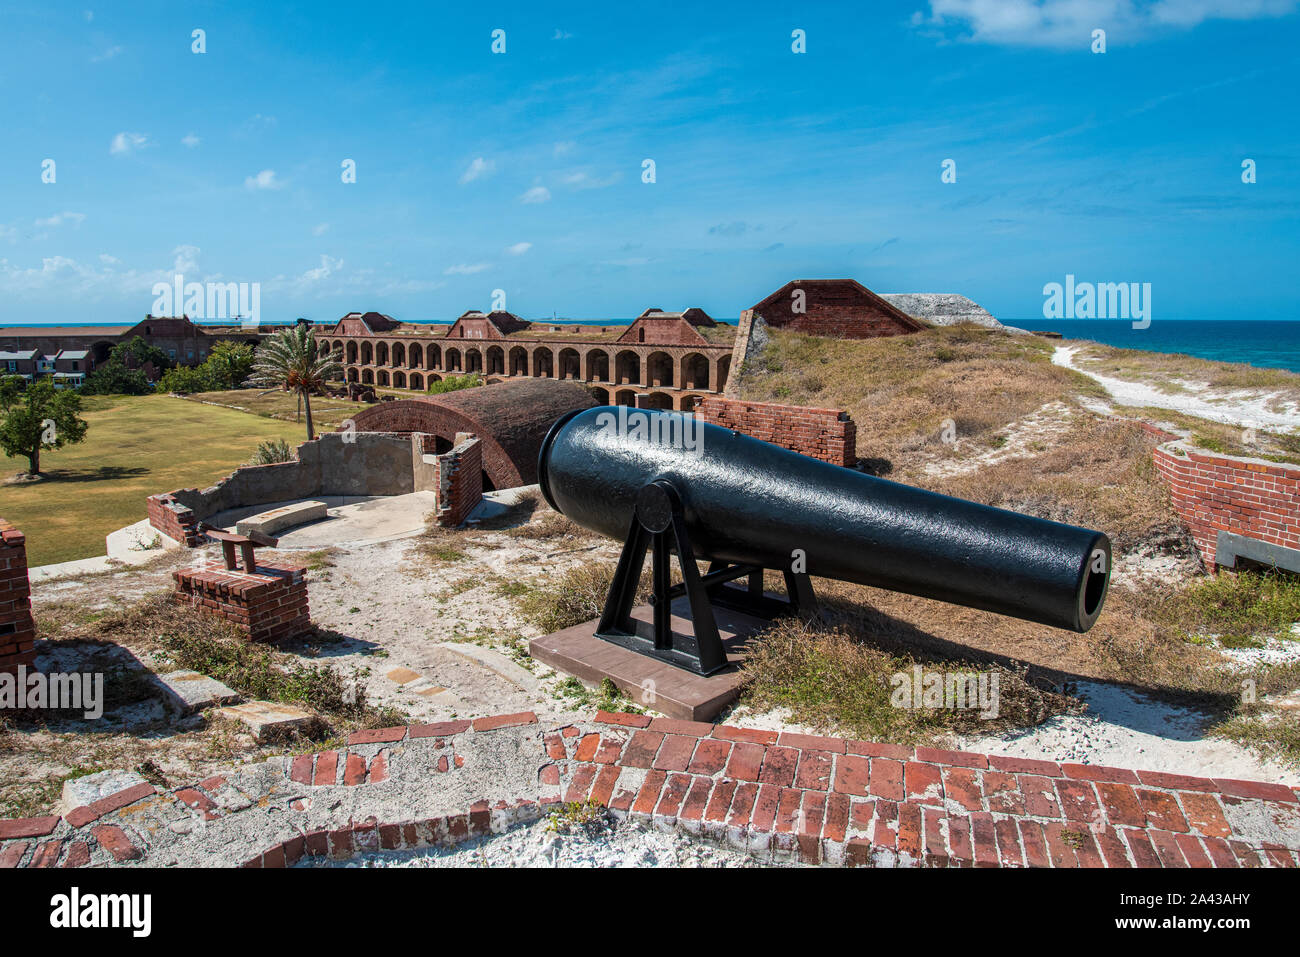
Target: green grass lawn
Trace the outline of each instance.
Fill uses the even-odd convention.
[[[247,460],[261,441],[282,437],[294,448],[306,439],[305,425],[166,396],[116,397],[86,397],[83,416],[89,426],[85,442],[41,455],[41,469],[49,477],[32,485],[0,486],[0,515],[26,533],[29,565],[36,566],[105,554],[105,534],[146,517],[145,499],[152,494],[185,487],[206,487]],[[6,476],[26,469],[26,459],[0,459],[0,469]]]

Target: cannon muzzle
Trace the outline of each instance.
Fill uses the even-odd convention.
[[[720,584],[764,568],[785,572],[793,601],[812,598],[807,574],[907,593],[1081,632],[1089,630],[1102,610],[1111,565],[1110,544],[1105,534],[938,494],[823,462],[680,413],[606,406],[572,413],[556,422],[542,445],[538,469],[542,491],[550,506],[584,527],[631,543],[638,529],[653,535],[674,533],[679,557],[682,535],[688,539],[688,555],[713,563],[700,586],[713,599]],[[691,592],[683,561],[684,583],[676,593]],[[619,610],[607,608],[611,628]]]

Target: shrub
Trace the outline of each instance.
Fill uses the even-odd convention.
[[[247,463],[249,465],[264,465],[291,462],[295,460],[295,453],[283,438],[261,442],[256,451]]]
[[[480,386],[484,384],[478,373],[471,373],[461,376],[449,376],[442,380],[431,383],[427,390],[427,394],[435,395]]]

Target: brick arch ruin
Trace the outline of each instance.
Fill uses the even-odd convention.
[[[435,437],[434,446],[425,450],[428,454],[447,450],[458,433],[469,432],[478,436],[482,442],[484,474],[490,488],[509,488],[537,482],[536,464],[541,442],[552,423],[566,412],[595,406],[598,402],[586,390],[574,384],[541,379],[518,379],[432,396],[387,402],[365,409],[351,419],[357,432],[422,433]]]

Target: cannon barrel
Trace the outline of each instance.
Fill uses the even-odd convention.
[[[670,484],[680,498],[680,509],[696,558],[785,570],[802,554],[807,574],[912,594],[1080,632],[1090,629],[1103,606],[1111,564],[1110,543],[1105,534],[938,494],[833,465],[677,412],[603,407],[574,412],[557,421],[542,444],[539,460],[540,487],[550,506],[587,529],[621,540],[630,533],[641,490],[653,483]]]

